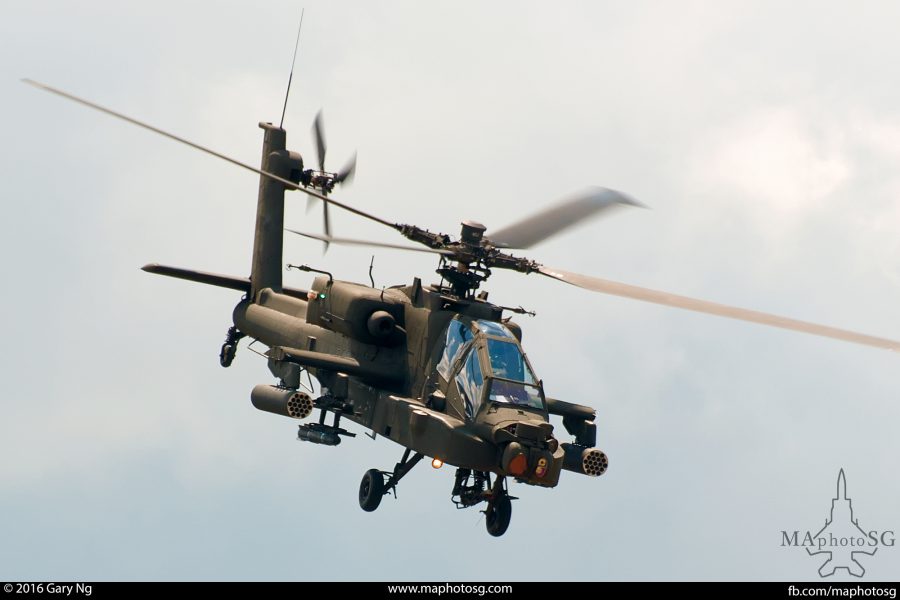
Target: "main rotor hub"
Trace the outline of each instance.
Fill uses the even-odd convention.
[[[460,241],[469,246],[476,247],[480,247],[486,228],[484,225],[475,221],[468,220],[461,223],[462,227],[461,230]]]

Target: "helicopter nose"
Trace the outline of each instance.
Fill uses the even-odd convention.
[[[545,421],[521,421],[516,424],[515,435],[521,439],[541,442],[545,441],[551,437],[553,432],[553,425]]]

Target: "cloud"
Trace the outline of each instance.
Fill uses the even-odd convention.
[[[745,207],[745,215],[756,217],[758,228],[783,232],[818,211],[827,210],[835,191],[853,176],[853,167],[845,149],[846,125],[832,119],[815,119],[810,115],[804,115],[795,107],[768,107],[757,109],[714,131],[701,143],[702,149],[694,158],[692,183],[708,192],[734,199],[734,205]]]

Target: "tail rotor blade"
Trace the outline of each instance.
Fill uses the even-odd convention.
[[[354,178],[357,160],[357,154],[355,151],[351,158],[337,174],[335,178],[335,183],[351,183]]]
[[[316,143],[319,170],[324,172],[325,168],[324,166],[326,151],[327,149],[324,136],[322,113],[321,109],[316,115],[313,126],[313,131]]]

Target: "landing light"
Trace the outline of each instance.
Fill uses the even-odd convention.
[[[434,469],[438,469],[442,467],[443,465],[444,464],[442,460],[438,458],[434,458],[432,461],[432,466]]]

